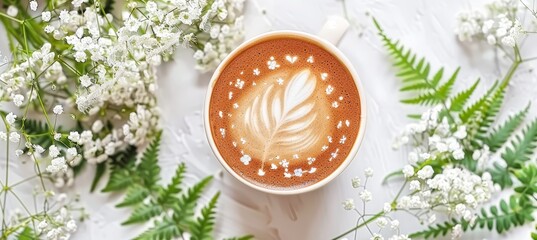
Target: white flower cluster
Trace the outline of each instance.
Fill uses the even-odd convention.
[[[459,126],[449,125],[447,117],[440,118],[440,113],[443,106],[436,106],[422,114],[421,119],[418,123],[412,123],[406,126],[402,134],[396,140],[393,147],[397,149],[402,145],[408,144],[414,147],[408,154],[409,163],[414,164],[428,160],[452,159],[457,160],[461,160],[465,157],[465,153],[463,149],[463,139],[467,137],[466,126],[462,125]]]
[[[517,43],[519,39],[525,32],[522,27],[520,22],[516,19],[516,15],[519,5],[519,1],[515,0],[497,0],[487,5],[485,10],[462,11],[458,13],[457,18],[458,23],[455,31],[458,36],[460,41],[484,40],[492,45],[501,44],[510,47],[514,47]]]
[[[77,223],[75,220],[75,216],[80,214],[79,218],[83,220],[86,216],[84,210],[77,205],[78,197],[72,199],[63,193],[57,194],[52,191],[43,192],[36,189],[34,192],[34,197],[37,198],[45,197],[49,204],[42,207],[48,210],[31,216],[25,215],[26,211],[22,211],[19,209],[12,209],[10,215],[10,225],[19,227],[30,226],[40,238],[38,239],[57,240],[65,240],[70,239],[71,235],[77,230]]]
[[[129,8],[123,15],[123,26],[111,25],[119,21],[110,14],[101,15],[101,8],[93,5],[82,5],[83,1],[73,1],[73,9],[59,9],[41,12],[41,19],[46,25],[44,31],[57,40],[62,40],[69,46],[62,50],[62,55],[58,57],[51,49],[51,44],[45,43],[42,48],[34,52],[26,61],[18,62],[0,76],[0,81],[4,82],[5,86],[0,87],[0,99],[10,99],[17,107],[22,107],[29,102],[36,100],[35,85],[37,81],[44,90],[53,93],[48,100],[58,104],[51,110],[56,116],[68,111],[84,125],[85,131],[67,133],[71,142],[78,145],[85,159],[91,163],[99,163],[105,161],[128,145],[142,146],[159,128],[159,111],[156,105],[156,68],[163,60],[167,60],[178,46],[189,46],[197,51],[195,55],[199,68],[207,70],[215,67],[243,37],[242,14],[243,0],[218,0],[209,2],[201,0],[195,1],[149,1],[143,6],[138,6],[134,0],[128,4]],[[66,161],[72,167],[77,161],[69,160],[68,156],[58,155],[47,168],[50,173],[73,175],[64,169]],[[76,91],[67,91],[72,96],[66,96],[58,89],[70,89],[73,85],[68,82],[64,72],[78,75]],[[71,66],[80,63],[91,64],[91,69],[81,72]],[[13,132],[9,136],[11,140],[18,142],[20,138],[19,133]],[[57,132],[54,137],[60,139],[62,134]],[[85,11],[78,11],[81,6]],[[14,17],[18,14],[12,10]]]
[[[481,204],[485,203],[490,199],[493,188],[493,183],[491,180],[491,175],[486,171],[481,177],[463,168],[457,167],[445,167],[442,172],[434,175],[434,171],[431,166],[427,165],[419,170],[409,165],[403,168],[403,173],[410,183],[410,188],[411,194],[400,198],[397,203],[398,208],[410,210],[423,210],[427,211],[434,210],[446,210],[455,217],[463,218],[467,221],[473,221],[475,215],[473,211]]]
[[[40,81],[44,84],[48,84],[53,85],[65,83],[66,77],[63,72],[61,64],[55,61],[54,62],[55,53],[51,51],[51,46],[49,43],[45,43],[39,50],[34,51],[30,57],[24,61],[18,62],[0,75],[0,80],[3,84],[0,88],[0,99],[8,99],[13,102],[16,106],[20,107],[24,105],[25,100],[30,101],[34,100],[37,97],[35,92],[32,93],[32,87],[34,84],[34,80],[38,75],[35,73],[40,73]]]
[[[361,210],[357,209],[355,204],[354,199],[350,198],[342,202],[343,208],[348,211],[355,211],[359,216],[358,222],[365,221],[366,213],[366,204],[373,199],[372,194],[367,188],[367,183],[374,173],[373,168],[366,168],[364,171],[365,179],[363,185],[359,177],[355,177],[351,179],[351,184],[353,188],[362,190],[359,193],[359,197],[362,202],[364,212],[361,212]],[[377,218],[375,221],[379,229],[378,233],[373,233],[370,239],[379,240],[384,240],[384,236],[379,233],[384,229],[385,229],[390,225],[390,229],[396,233],[387,239],[390,240],[410,240],[407,235],[399,234],[399,221],[388,216],[392,209],[390,203],[385,203],[384,208],[383,215]]]
[[[63,207],[58,212],[53,215],[48,216],[48,218],[41,221],[37,226],[37,233],[45,235],[45,239],[55,240],[64,239],[70,239],[71,234],[75,232],[77,228],[76,222],[68,211],[67,208]]]

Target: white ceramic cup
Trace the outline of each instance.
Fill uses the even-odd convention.
[[[225,58],[215,71],[210,81],[207,91],[204,109],[204,126],[207,138],[212,150],[223,167],[233,176],[241,182],[255,189],[272,194],[287,195],[298,194],[308,192],[319,188],[331,181],[341,173],[350,163],[354,158],[363,139],[366,121],[366,106],[363,88],[355,69],[352,64],[336,46],[342,36],[348,27],[348,23],[344,18],[333,16],[328,18],[321,31],[316,35],[312,35],[307,33],[296,31],[274,31],[259,35],[245,42],[239,46]],[[215,84],[219,77],[224,67],[246,48],[255,44],[263,39],[272,38],[275,36],[296,36],[307,39],[315,43],[338,58],[344,64],[351,74],[355,82],[359,94],[361,114],[360,116],[360,124],[357,137],[349,153],[337,169],[325,178],[311,185],[302,188],[285,190],[277,189],[271,189],[259,186],[245,179],[234,171],[223,158],[218,149],[212,136],[209,119],[209,106]]]

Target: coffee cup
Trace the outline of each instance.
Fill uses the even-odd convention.
[[[245,42],[225,57],[214,73],[208,86],[204,109],[204,125],[209,144],[219,162],[234,177],[248,186],[267,193],[285,195],[298,194],[314,190],[330,182],[344,170],[354,158],[363,139],[366,121],[366,111],[364,92],[357,73],[351,63],[336,46],[348,26],[347,20],[338,17],[330,17],[318,35],[314,35],[297,31],[275,31],[259,35]]]

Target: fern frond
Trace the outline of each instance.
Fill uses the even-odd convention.
[[[451,91],[459,70],[458,68],[446,82],[442,84],[442,80],[444,69],[442,68],[437,71],[431,79],[429,76],[431,66],[423,57],[417,62],[418,56],[398,41],[394,41],[386,35],[374,18],[375,27],[376,25],[378,32],[384,45],[394,60],[394,65],[398,70],[397,77],[401,78],[403,85],[400,91],[413,91],[417,93],[419,97],[401,100],[401,102],[409,104],[433,105],[446,102],[450,95]]]
[[[144,232],[135,238],[135,240],[160,240],[175,239],[181,235],[181,231],[179,227],[169,218],[165,217],[162,221],[157,221],[154,226],[148,229]]]
[[[425,230],[411,234],[409,238],[422,238],[429,239],[436,238],[440,236],[444,236],[451,232],[453,227],[459,224],[461,224],[463,231],[472,230],[476,228],[486,228],[489,230],[495,229],[499,233],[506,231],[513,227],[520,226],[527,222],[531,222],[534,221],[532,214],[534,212],[535,208],[525,196],[511,196],[508,203],[504,200],[500,200],[499,208],[493,205],[488,211],[483,208],[472,225],[468,221],[462,220],[452,219],[442,223],[430,226]]]
[[[537,119],[534,119],[532,123],[531,123],[523,130],[521,135],[516,136],[516,140],[511,141],[511,146],[506,148],[506,152],[501,155],[509,167],[520,168],[519,165],[521,163],[529,160],[531,155],[533,154],[537,144]]]
[[[160,145],[161,137],[161,131],[155,137],[155,138],[144,152],[140,163],[137,168],[137,171],[139,174],[144,186],[149,189],[155,189],[160,178],[160,168],[158,165],[158,157]]]
[[[172,178],[171,182],[170,182],[165,189],[164,187],[160,193],[159,192],[158,202],[162,204],[163,205],[170,205],[174,203],[178,200],[175,195],[179,194],[182,190],[181,185],[184,178],[184,176],[186,169],[186,165],[182,162],[177,168],[175,174]]]
[[[131,172],[127,169],[113,168],[110,174],[110,176],[106,186],[100,191],[105,192],[122,191],[132,184],[132,176]]]
[[[140,203],[149,196],[150,192],[147,189],[142,186],[136,184],[131,186],[127,189],[127,190],[124,198],[122,202],[116,205],[116,207],[123,207],[133,205]]]
[[[24,124],[22,119],[16,121],[17,128],[22,128],[21,130],[28,134],[30,139],[33,144],[39,145],[46,149],[47,149],[54,143],[54,139],[52,134],[46,134],[50,132],[47,123],[34,119],[24,119]],[[56,131],[62,131],[60,128]],[[26,152],[28,149],[23,150]]]
[[[192,240],[209,240],[213,239],[212,236],[212,232],[214,228],[215,210],[218,199],[220,195],[220,192],[217,192],[205,207],[201,209],[201,216],[196,219],[191,225],[190,231]]]
[[[489,148],[492,152],[496,152],[499,149],[506,143],[508,139],[513,133],[522,123],[529,110],[530,105],[528,105],[525,109],[510,117],[502,124],[497,127],[490,132],[488,136],[484,139],[484,143],[489,146]]]
[[[496,162],[493,164],[493,168],[489,168],[487,171],[491,174],[493,182],[499,184],[502,189],[504,189],[513,185],[513,181],[512,181],[510,172],[509,171],[507,166],[503,166]]]
[[[104,192],[121,191],[125,190],[129,186],[138,181],[138,175],[130,173],[135,171],[136,156],[137,154],[136,147],[130,146],[124,150],[111,157],[110,166],[110,175],[106,186],[100,191]]]
[[[464,124],[468,123],[472,116],[474,116],[478,110],[480,110],[484,104],[485,104],[490,95],[494,92],[499,82],[495,82],[491,88],[487,91],[485,95],[484,95],[472,104],[469,106],[465,108],[460,112],[459,117]]]
[[[136,223],[145,222],[156,216],[160,215],[162,212],[162,206],[151,203],[148,203],[150,204],[146,204],[140,205],[134,209],[133,213],[131,215],[127,220],[122,223],[122,225],[126,225]]]
[[[460,92],[450,99],[450,107],[449,111],[456,112],[463,110],[464,107],[468,101],[475,90],[480,81],[479,78],[471,87],[467,89]]]
[[[173,209],[174,212],[173,217],[174,220],[181,223],[185,223],[189,221],[194,215],[194,210],[200,197],[202,192],[212,179],[212,176],[208,176],[193,186],[193,187],[189,188],[187,192],[182,195],[176,205]]]
[[[485,136],[494,122],[499,112],[504,99],[505,93],[505,87],[508,86],[503,84],[498,87],[492,96],[486,100],[485,104],[481,107],[473,117],[471,117],[473,124],[469,125],[472,126],[476,129],[475,138],[482,141],[485,139]]]

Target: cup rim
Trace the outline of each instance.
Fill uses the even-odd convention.
[[[326,40],[314,35],[299,31],[285,30],[277,30],[258,35],[242,43],[229,54],[224,59],[219,65],[213,74],[208,85],[204,104],[203,117],[204,130],[212,151],[220,163],[231,175],[244,184],[250,187],[263,192],[279,195],[294,195],[309,192],[317,189],[329,183],[342,173],[349,165],[351,161],[355,158],[359,148],[364,138],[366,121],[366,105],[363,87],[359,77],[354,67],[348,58],[334,45]],[[341,164],[331,173],[323,179],[308,186],[300,188],[287,190],[273,189],[266,188],[257,185],[249,181],[234,171],[223,158],[218,149],[212,136],[211,131],[209,117],[209,108],[213,90],[222,70],[228,63],[232,59],[245,48],[248,47],[262,39],[281,35],[286,36],[302,37],[314,42],[338,58],[347,68],[353,78],[359,94],[360,106],[360,125],[358,131],[358,135],[349,153]]]

